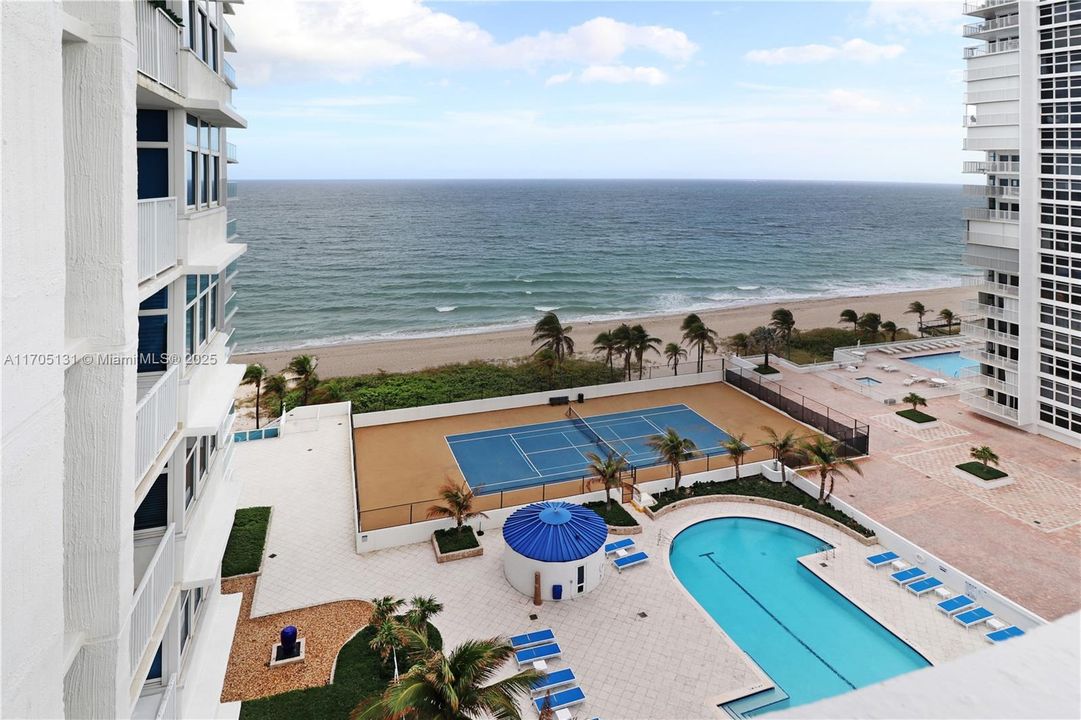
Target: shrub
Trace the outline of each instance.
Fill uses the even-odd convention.
[[[603,501],[584,503],[583,506],[592,510],[602,517],[607,525],[615,527],[633,527],[639,524],[633,516],[621,505],[617,503],[609,504]]]
[[[451,528],[438,530],[434,533],[436,541],[441,553],[447,553],[470,549],[479,547],[479,543],[471,526],[463,526],[460,531],[456,528]]]
[[[239,509],[235,512],[234,521],[222,560],[222,576],[226,577],[257,572],[260,568],[271,511],[271,507],[252,507]]]
[[[908,409],[896,411],[896,414],[913,422],[919,423],[921,424],[935,421],[937,418],[918,410]]]
[[[956,467],[985,481],[989,481],[1007,477],[1008,474],[996,468],[986,466],[979,462],[971,461],[957,465]]]

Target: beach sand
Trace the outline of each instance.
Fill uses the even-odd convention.
[[[531,328],[523,327],[501,331],[416,339],[386,340],[278,351],[234,355],[232,361],[238,363],[262,363],[271,373],[281,371],[293,356],[303,352],[318,358],[318,374],[323,378],[370,373],[379,371],[396,372],[410,371],[457,362],[510,359],[530,354],[533,349],[530,344]],[[961,301],[975,296],[971,288],[957,287],[884,294],[754,305],[698,312],[706,325],[717,331],[722,338],[768,323],[771,311],[784,306],[793,312],[798,328],[841,326],[837,318],[843,309],[850,308],[859,313],[878,312],[884,320],[891,320],[914,331],[917,325],[917,317],[903,314],[910,302],[919,301],[932,310],[929,320],[941,309],[947,307],[960,314]],[[676,315],[652,316],[625,320],[630,323],[640,322],[664,343],[680,340],[679,324],[686,313]],[[602,331],[616,327],[621,321],[571,322],[577,353],[590,354],[594,337]]]

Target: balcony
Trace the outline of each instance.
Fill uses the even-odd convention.
[[[961,394],[961,398],[962,402],[970,407],[987,413],[995,416],[1001,419],[1016,423],[1018,420],[1018,413],[1017,409],[1002,405],[982,395],[981,391],[966,391]]]
[[[180,29],[163,10],[155,7],[145,0],[137,0],[135,5],[136,21],[137,70],[146,77],[176,92],[180,92],[179,48],[181,44]]]
[[[1003,88],[999,89],[969,92],[965,94],[963,102],[967,105],[984,103],[989,102],[1002,102],[1019,100],[1019,88]]]
[[[1019,64],[1011,64],[985,68],[977,68],[965,70],[963,74],[963,79],[965,82],[1020,75]]]
[[[967,151],[980,150],[997,150],[1018,149],[1020,145],[1020,140],[1016,137],[1008,137],[986,138],[963,138],[962,149]]]
[[[963,208],[963,218],[967,220],[977,220],[1007,222],[1018,222],[1019,218],[1019,212],[1013,211],[997,210],[993,210],[985,208]]]
[[[134,592],[130,616],[130,665],[133,673],[140,671],[145,654],[151,649],[151,641],[157,634],[159,624],[175,584],[176,553],[175,538],[175,525],[170,525],[161,539],[153,555],[150,559]]]
[[[227,200],[234,200],[238,199],[238,187],[236,181],[227,181],[226,183],[225,196]]]
[[[1017,298],[1019,293],[1019,286],[995,282],[987,280],[984,280],[976,285],[977,290],[999,296],[1006,297]]]
[[[1018,393],[1018,387],[1016,382],[1012,383],[1003,381],[981,373],[978,368],[963,368],[959,374],[959,378],[965,385],[967,389],[972,389],[983,388],[1016,396]]]
[[[238,88],[236,72],[232,65],[227,61],[223,60],[222,67],[222,76],[233,90]]]
[[[983,317],[995,319],[1013,323],[1018,323],[1018,319],[1019,315],[1017,311],[981,303],[977,300],[963,300],[961,304],[963,312],[979,315]]]
[[[238,235],[238,221],[236,218],[232,218],[226,221],[226,239],[230,240],[234,238]]]
[[[1002,272],[1019,273],[1019,268],[1018,263],[1016,259],[1009,259],[989,256],[979,252],[965,252],[962,256],[962,261],[967,265],[984,269],[993,270]]]
[[[982,185],[963,185],[962,189],[965,194],[970,195],[996,198],[1019,199],[1020,195],[1020,188],[1017,186],[1008,186],[984,184]]]
[[[1020,47],[1019,39],[1010,39],[996,42],[989,42],[984,45],[969,47],[964,49],[964,58],[969,59],[1008,52],[1018,51]]]
[[[979,2],[966,2],[963,6],[963,14],[982,17],[985,17],[997,10],[1008,5],[1016,5],[1019,0],[983,0]]]
[[[968,321],[962,321],[961,333],[966,336],[977,339],[1007,345],[1013,347],[1019,347],[1019,338],[1014,335],[990,329],[979,323]]]
[[[235,144],[230,142],[226,142],[226,159],[228,163],[238,163],[237,154],[237,149]]]
[[[178,262],[177,243],[177,219],[176,200],[173,196],[165,198],[138,200],[137,230],[138,244],[138,282],[142,283],[158,274],[175,266]]]
[[[969,115],[963,116],[962,125],[965,127],[980,127],[1000,125],[1017,125],[1019,122],[1019,113],[1005,113],[993,114],[992,113],[977,115]]]
[[[1020,162],[991,161],[963,161],[963,173],[1004,174],[1016,174],[1020,172]]]
[[[141,373],[138,377],[138,383],[136,413],[136,443],[135,476],[132,486],[137,486],[143,477],[154,465],[160,453],[177,429],[179,420],[177,403],[179,374],[179,365],[174,365],[163,373]]]
[[[226,52],[237,52],[237,49],[235,41],[235,34],[228,21],[223,18],[222,20],[221,27],[223,39],[223,47]]]
[[[971,348],[961,350],[961,356],[967,359],[973,360],[978,362],[1016,372],[1018,368],[1018,362],[1009,358],[982,350]]]
[[[1006,34],[1011,31],[1016,32],[1018,26],[1019,18],[1017,14],[991,19],[983,22],[966,25],[963,28],[963,36],[967,38],[978,38],[989,39],[1001,34]]]

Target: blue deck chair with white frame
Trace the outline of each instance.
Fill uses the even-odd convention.
[[[985,622],[994,616],[992,612],[981,606],[963,612],[953,616],[953,620],[967,628]]]
[[[917,567],[913,567],[891,574],[891,580],[902,586],[927,576],[927,572]]]
[[[985,634],[985,638],[992,643],[998,643],[1012,638],[1021,636],[1025,634],[1023,630],[1014,626],[1010,626]]]
[[[553,642],[555,641],[554,632],[549,628],[525,633],[510,637],[510,644],[513,650],[517,650]]]
[[[543,712],[546,702],[552,711],[573,706],[584,702],[586,698],[584,692],[580,687],[576,686],[557,693],[534,699],[534,705],[538,713]]]
[[[938,610],[949,616],[951,616],[975,605],[975,600],[966,595],[962,594],[937,603]]]
[[[520,650],[515,653],[515,658],[519,667],[533,663],[539,660],[547,660],[557,658],[561,656],[561,649],[557,643],[550,643],[543,645],[535,646]]]
[[[928,577],[911,583],[906,586],[907,590],[919,597],[928,592],[944,585],[940,580],[934,577]]]
[[[648,555],[644,552],[638,552],[633,554],[622,557],[614,558],[613,563],[619,573],[620,571],[629,567],[646,562],[648,559]]]
[[[569,685],[575,684],[578,681],[573,672],[570,668],[564,668],[546,674],[546,675],[532,684],[531,691],[534,694],[541,694]]]
[[[899,555],[891,550],[883,553],[878,554],[867,557],[866,560],[871,567],[878,568],[887,565],[895,560],[899,559]]]
[[[616,553],[621,550],[628,550],[634,547],[635,543],[633,539],[628,537],[609,543],[604,546],[604,551],[606,555],[610,555]]]

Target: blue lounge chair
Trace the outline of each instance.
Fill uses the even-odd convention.
[[[988,633],[985,636],[988,641],[994,643],[999,643],[1014,637],[1018,637],[1025,634],[1023,630],[1014,626],[1010,626],[999,630]]]
[[[514,650],[518,650],[538,645],[554,642],[555,638],[554,633],[551,629],[542,629],[544,630],[535,631],[510,637],[510,644]]]
[[[536,661],[557,658],[561,656],[561,648],[555,643],[549,643],[520,650],[515,653],[515,657],[519,667]]]
[[[899,559],[899,555],[892,551],[887,552],[867,557],[866,560],[870,565],[876,569],[893,561]]]
[[[934,577],[930,577],[911,583],[906,586],[907,590],[917,596],[921,596],[925,593],[943,585],[941,581]]]
[[[606,555],[613,554],[620,550],[633,547],[635,544],[633,539],[628,537],[620,540],[609,543],[604,546],[604,551]]]
[[[937,606],[940,611],[950,616],[974,605],[975,601],[966,595],[962,594],[938,603]]]
[[[993,616],[992,612],[981,606],[975,608],[958,614],[952,617],[955,621],[967,628],[985,621]]]
[[[920,568],[914,567],[891,574],[891,579],[899,585],[903,586],[920,578],[926,576],[926,572]]]
[[[541,679],[533,683],[531,687],[532,694],[544,693],[559,687],[574,684],[577,680],[573,672],[570,668],[565,668],[547,674]]]
[[[581,688],[576,686],[551,695],[534,699],[534,704],[538,713],[542,712],[547,700],[551,709],[555,710],[579,704],[585,701],[585,695]]]
[[[648,560],[648,555],[644,552],[638,552],[625,557],[617,558],[613,561],[616,568],[619,572],[628,567],[642,563]]]

